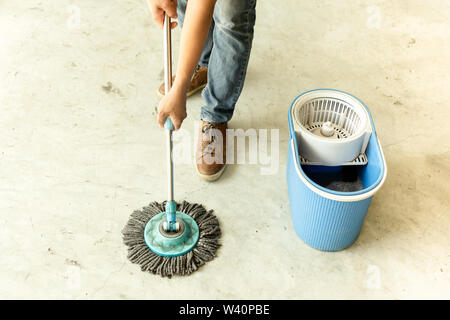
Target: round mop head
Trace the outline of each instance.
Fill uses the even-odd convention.
[[[159,255],[151,250],[146,242],[144,232],[148,221],[165,210],[165,202],[161,203],[154,202],[145,207],[141,210],[137,210],[132,213],[128,222],[122,231],[124,244],[128,247],[128,259],[132,262],[140,265],[142,271],[158,274],[164,277],[170,277],[174,275],[188,275],[195,271],[201,266],[214,258],[219,247],[219,240],[221,233],[218,221],[212,210],[207,211],[201,204],[191,204],[184,201],[180,204],[177,204],[177,211],[181,212],[188,215],[194,219],[197,224],[199,233],[199,238],[194,248],[190,251],[181,256],[169,257]]]

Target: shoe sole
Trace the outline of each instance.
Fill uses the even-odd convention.
[[[189,97],[201,90],[205,88],[206,86],[206,84],[202,85],[188,92],[187,91],[186,97]],[[157,93],[160,98],[163,98],[164,96],[159,90],[158,88]]]
[[[195,165],[196,171],[199,177],[203,180],[211,182],[218,180],[221,176],[225,170],[226,166],[225,164],[222,169],[216,173],[212,175],[209,175],[201,174],[198,169],[197,165]]]

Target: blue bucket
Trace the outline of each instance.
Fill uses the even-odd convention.
[[[319,89],[306,92],[295,98],[289,110],[289,148],[287,166],[287,181],[293,225],[297,234],[305,243],[314,248],[323,251],[337,251],[345,249],[354,243],[359,235],[367,212],[374,194],[380,189],[386,178],[387,171],[386,164],[380,143],[377,137],[372,117],[369,110],[365,104],[355,97],[342,91],[326,89]],[[358,100],[367,110],[373,129],[366,151],[368,161],[366,165],[357,167],[357,173],[362,184],[362,190],[351,192],[341,192],[328,189],[316,183],[317,177],[332,174],[333,169],[339,171],[340,167],[309,166],[301,165],[298,149],[298,143],[292,117],[292,108],[297,99],[308,93],[322,91],[325,96],[327,91],[338,92]]]

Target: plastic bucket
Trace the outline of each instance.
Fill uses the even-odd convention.
[[[363,166],[358,166],[357,172],[362,184],[362,190],[351,192],[341,192],[328,189],[317,183],[317,178],[324,175],[327,170],[338,170],[338,167],[325,167],[317,166],[313,168],[308,166],[301,166],[299,152],[299,146],[293,124],[292,113],[292,108],[295,102],[304,95],[311,92],[323,92],[324,96],[330,91],[348,95],[357,100],[357,98],[341,91],[328,89],[319,89],[306,92],[295,98],[289,110],[289,148],[287,166],[287,180],[291,212],[294,228],[299,237],[307,244],[316,249],[324,251],[337,251],[345,249],[355,242],[360,232],[373,196],[381,187],[386,179],[387,169],[383,153],[376,132],[372,117],[366,105],[358,99],[367,110],[373,130],[367,146],[366,153],[369,162]]]

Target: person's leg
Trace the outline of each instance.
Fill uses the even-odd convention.
[[[201,110],[201,118],[196,153],[196,169],[201,178],[210,181],[216,180],[224,173],[226,158],[226,136],[227,122],[231,119],[235,106],[243,87],[252,44],[255,19],[255,12],[256,0],[217,0],[213,16],[214,23],[212,51],[209,58],[208,73],[208,83],[202,94],[206,104]]]
[[[206,122],[211,123],[221,123],[229,121],[233,114],[235,106],[243,87],[252,44],[254,27],[256,16],[255,10],[256,0],[217,0],[213,16],[214,23],[213,34],[213,44],[209,59],[208,72],[208,83],[206,87],[203,91],[203,95],[206,105],[201,110],[201,119]]]

